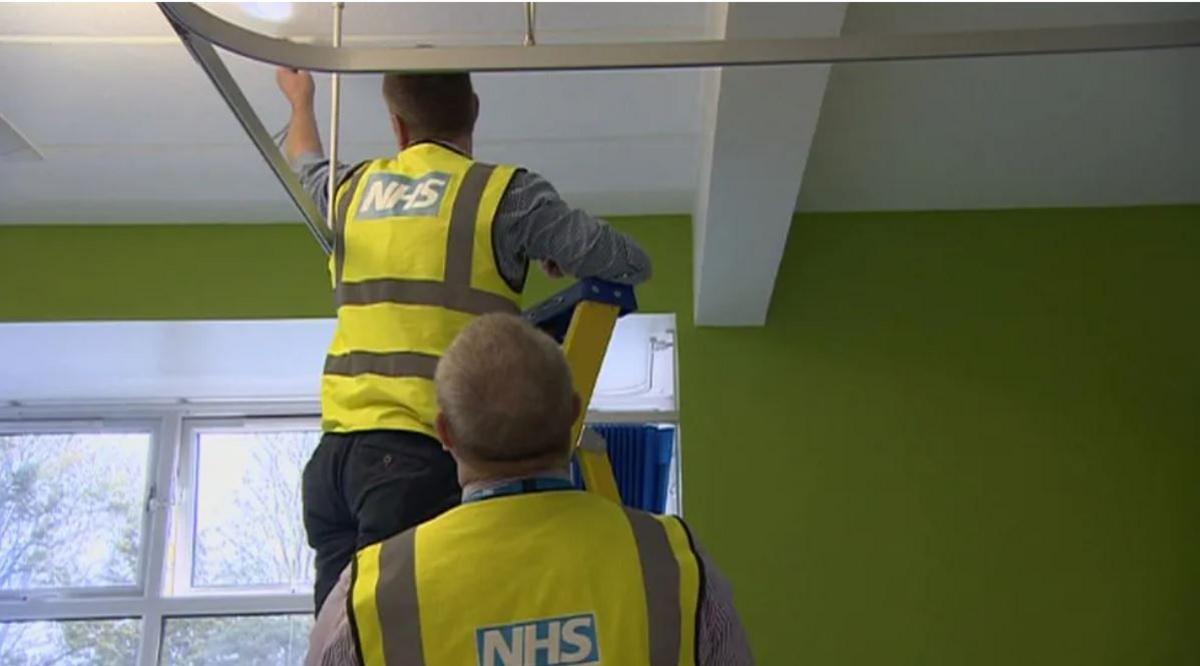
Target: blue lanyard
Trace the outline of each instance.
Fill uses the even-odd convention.
[[[462,504],[498,497],[529,493],[559,490],[573,490],[576,486],[570,481],[565,479],[552,477],[539,477],[515,481],[498,486],[480,490],[464,495]]]

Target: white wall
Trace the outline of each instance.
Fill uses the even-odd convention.
[[[0,365],[0,401],[21,403],[138,402],[173,400],[234,400],[239,399],[316,400],[325,350],[333,330],[334,320],[298,320],[54,323],[0,324],[0,348],[6,351],[7,361]],[[619,321],[598,384],[591,411],[674,411],[674,315],[631,315]]]

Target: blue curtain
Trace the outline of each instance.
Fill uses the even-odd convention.
[[[661,514],[665,512],[668,490],[670,469],[674,445],[675,428],[667,426],[611,424],[589,426],[605,439],[609,458],[623,503],[630,507]],[[577,487],[584,487],[577,467],[573,462],[573,470]]]

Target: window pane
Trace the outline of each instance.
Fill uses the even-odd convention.
[[[151,437],[148,433],[82,433],[0,435],[0,590],[137,584],[137,566],[141,541],[142,513]]]
[[[320,437],[318,431],[242,431],[222,432],[204,431],[198,435],[197,505],[192,580],[193,587],[240,586],[285,586],[298,590],[307,589],[313,582],[313,554],[307,545],[301,514],[301,473]]]
[[[234,664],[250,666],[294,666],[301,663],[307,650],[308,635],[313,623],[311,615],[204,617],[169,619],[165,622],[160,664],[164,666],[205,666],[213,664]]]
[[[117,620],[97,620],[0,623],[0,664],[7,666],[125,666],[136,663],[139,640],[140,620],[121,619]]]

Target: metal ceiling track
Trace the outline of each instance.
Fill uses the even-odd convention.
[[[345,74],[397,72],[430,73],[458,71],[501,72],[644,69],[849,63],[1066,54],[1200,47],[1200,20],[1169,22],[924,34],[868,34],[833,37],[765,40],[722,40],[619,44],[533,44],[527,30],[527,45],[443,47],[370,47],[305,44],[262,35],[225,21],[192,3],[158,3],[161,10],[212,81],[302,213],[304,220],[327,253],[330,249],[329,234],[321,216],[213,48],[217,46],[250,59],[296,69]]]
[[[258,116],[211,43],[200,36],[172,22],[184,46],[204,71],[254,144],[301,214],[302,219],[323,251],[328,255],[332,250],[332,235],[325,223],[323,215],[312,198],[305,190],[287,160]]]

